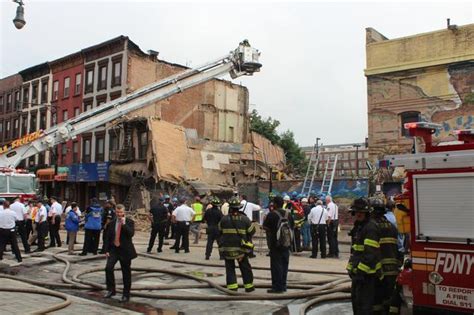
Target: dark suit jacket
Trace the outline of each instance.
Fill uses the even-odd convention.
[[[120,257],[125,258],[133,259],[137,257],[137,254],[134,246],[132,240],[134,233],[134,221],[130,219],[126,218],[125,224],[121,226],[120,241],[120,246],[116,248],[114,244],[115,236],[115,230],[116,220],[111,221],[107,226],[104,232],[106,236],[105,239],[104,248],[105,252],[112,252],[117,253]]]

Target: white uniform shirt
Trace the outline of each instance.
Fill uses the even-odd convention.
[[[0,210],[0,228],[3,229],[11,229],[15,228],[15,221],[17,220],[17,216],[15,212],[13,210],[9,209],[4,209]]]
[[[328,214],[327,210],[322,207],[321,205],[317,205],[317,206],[312,208],[311,211],[308,216],[308,220],[313,224],[326,224],[326,222],[328,218]]]
[[[55,201],[56,202],[52,203],[50,213],[51,211],[52,215],[62,215],[63,211],[62,205]]]
[[[334,220],[338,220],[338,207],[335,203],[331,201],[327,206],[328,214],[329,219]]]
[[[27,213],[27,210],[24,204],[18,201],[15,201],[14,203],[10,205],[10,209],[15,212],[17,217],[17,221],[24,221],[24,217]]]
[[[224,215],[228,215],[229,211],[229,203],[226,202],[222,205],[221,210],[222,214]]]
[[[35,222],[37,223],[41,223],[46,221],[47,219],[47,211],[45,206],[43,204],[38,210],[37,214],[36,215]],[[40,217],[43,217],[41,221],[40,222]]]
[[[253,211],[257,211],[261,210],[261,207],[258,205],[251,202],[247,202],[246,200],[242,200],[241,203],[242,208],[241,209],[252,222],[253,218]]]
[[[187,205],[184,204],[179,206],[172,212],[173,217],[174,215],[176,219],[176,221],[180,222],[181,221],[191,221],[192,217],[195,215],[195,211]]]

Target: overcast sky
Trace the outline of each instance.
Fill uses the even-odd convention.
[[[281,121],[280,132],[289,129],[293,131],[299,144],[305,146],[312,145],[318,136],[324,144],[363,142],[367,134],[367,110],[366,81],[363,71],[365,67],[365,27],[372,27],[391,39],[446,28],[446,18],[450,17],[453,24],[463,25],[473,22],[473,1],[417,2],[380,3],[374,2],[269,2],[241,1],[232,3],[212,2],[95,1],[54,1],[24,0],[26,25],[21,31],[15,30],[12,21],[17,6],[9,0],[0,0],[0,77],[8,76],[28,67],[57,58],[120,35],[127,35],[144,51],[151,49],[159,51],[161,59],[192,66],[214,59],[235,48],[242,39],[247,38],[253,46],[261,51],[262,71],[253,77],[239,78],[234,81],[246,85],[250,92],[250,109],[257,109],[263,116],[270,116]]]

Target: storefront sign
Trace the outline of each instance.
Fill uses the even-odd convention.
[[[86,182],[109,181],[109,166],[110,166],[109,162],[104,162],[102,163],[84,163],[71,165],[69,171],[67,179],[68,182]]]
[[[15,140],[8,144],[3,146],[4,147],[0,147],[0,154],[1,154],[5,153],[14,149],[32,142],[44,136],[44,134],[43,130],[39,130],[37,131],[32,133]]]

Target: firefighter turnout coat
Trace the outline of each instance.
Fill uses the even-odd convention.
[[[233,212],[223,217],[219,224],[220,239],[219,244],[219,250],[225,259],[238,259],[251,252],[251,248],[245,245],[250,245],[251,236],[255,233],[255,227],[247,216],[241,212]]]

